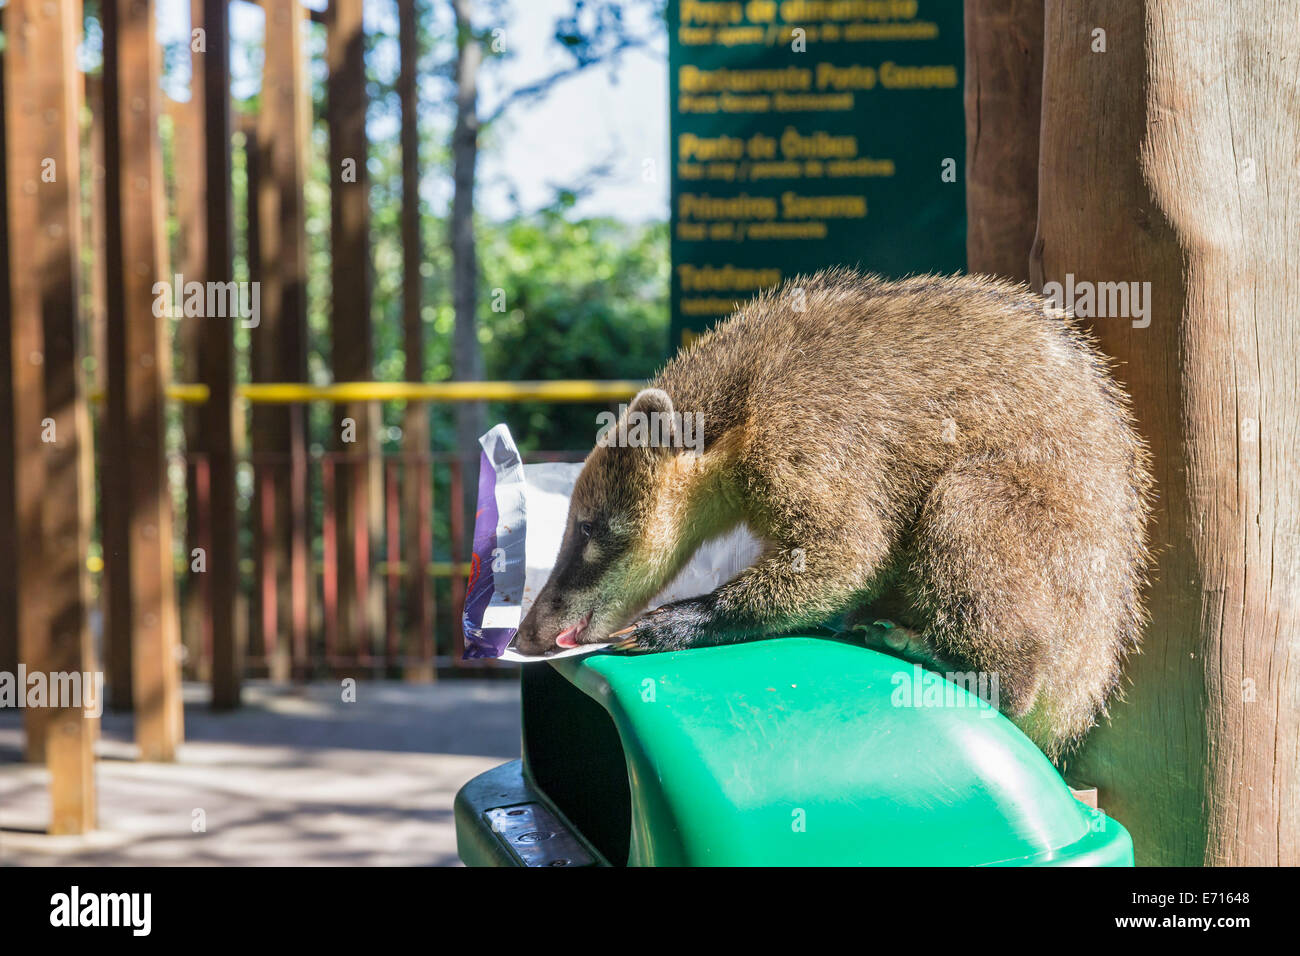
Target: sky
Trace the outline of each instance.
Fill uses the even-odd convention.
[[[506,217],[518,208],[529,212],[552,199],[556,187],[571,188],[590,181],[590,187],[573,211],[578,215],[610,216],[627,221],[666,220],[668,213],[668,143],[666,37],[647,20],[631,19],[635,30],[656,37],[650,49],[626,52],[617,69],[602,64],[558,84],[545,99],[510,109],[484,139],[476,201],[481,214],[494,218]],[[525,85],[571,62],[552,39],[556,19],[568,11],[573,0],[505,0],[501,40],[511,54],[508,60],[486,66],[481,84],[480,115],[491,114],[508,90]],[[185,38],[189,28],[189,0],[158,0],[158,33],[162,43]],[[231,4],[232,48],[239,50],[241,37],[259,41],[264,27],[261,9],[248,3]],[[430,170],[422,191],[431,202],[444,203],[450,198],[450,170]],[[257,87],[260,64],[236,62],[231,66],[237,93],[246,94]],[[396,4],[391,0],[365,0],[367,24],[396,21]],[[446,87],[430,82],[421,85],[422,114]],[[376,53],[377,67],[386,74],[397,69],[393,52],[382,49]],[[450,0],[436,0],[438,23],[448,23]],[[602,174],[592,179],[583,173],[602,166]],[[436,128],[443,128],[442,118],[435,118]]]
[[[599,164],[608,164],[609,172],[579,210],[634,220],[668,218],[668,142],[666,37],[661,37],[656,49],[626,53],[619,68],[597,67],[564,82],[536,107],[517,108],[503,117],[505,128],[495,132],[493,154],[484,165],[487,183],[500,176],[516,182],[525,209],[551,194],[546,183],[569,184],[581,180],[581,172]],[[505,36],[518,58],[498,75],[513,84],[530,82],[567,62],[551,37],[556,17],[568,7],[570,0],[512,0],[513,12]],[[490,79],[485,97],[495,99],[496,92]]]

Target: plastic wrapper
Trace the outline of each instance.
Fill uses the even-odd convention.
[[[524,465],[507,427],[501,423],[480,438],[482,451],[472,563],[463,619],[466,659],[499,658],[518,661],[542,659],[523,655],[510,646],[528,608],[549,577],[562,541],[572,489],[583,465],[570,463],[545,463]],[[761,545],[744,525],[704,543],[675,579],[642,610],[709,593],[754,562],[761,552]],[[547,655],[548,659],[584,654],[609,645],[593,643]]]

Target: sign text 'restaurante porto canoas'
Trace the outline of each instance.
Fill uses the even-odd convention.
[[[963,30],[961,2],[945,0],[669,0],[672,212],[672,347],[704,329],[758,291],[796,275],[839,263],[890,276],[929,271],[955,271],[965,267],[964,119],[962,89]]]

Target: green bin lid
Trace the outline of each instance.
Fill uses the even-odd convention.
[[[621,737],[631,789],[632,829],[630,863],[646,865],[1132,865],[1132,843],[1122,825],[1075,799],[1056,769],[1017,727],[973,692],[900,659],[849,643],[811,637],[788,637],[680,652],[631,656],[602,653],[557,661],[550,665],[608,710]]]

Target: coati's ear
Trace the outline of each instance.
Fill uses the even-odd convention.
[[[640,391],[632,400],[627,410],[629,428],[635,428],[639,424],[646,429],[644,442],[634,442],[652,451],[671,454],[682,447],[672,400],[666,392],[657,388],[648,388]]]
[[[646,388],[637,393],[628,406],[628,412],[642,412],[646,414],[657,412],[671,416],[673,412],[673,405],[671,399],[665,391],[655,388]]]

